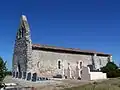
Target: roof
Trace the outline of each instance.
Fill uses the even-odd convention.
[[[55,52],[53,51],[62,52],[73,53],[77,53],[77,54],[81,53],[86,54],[95,54],[105,56],[111,56],[111,54],[110,54],[99,52],[94,51],[90,50],[82,50],[78,48],[69,48],[59,47],[46,45],[36,44],[32,44],[32,49],[35,50],[42,50],[51,51]]]

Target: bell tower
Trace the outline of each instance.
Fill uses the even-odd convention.
[[[20,20],[20,24],[17,32],[14,48],[13,59],[13,71],[16,72],[29,72],[31,68],[31,64],[30,64],[32,61],[32,43],[31,38],[30,29],[27,19],[25,15],[22,15]]]

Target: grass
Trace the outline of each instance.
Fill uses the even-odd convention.
[[[96,82],[89,84],[81,86],[69,88],[62,89],[65,90],[120,90],[120,78],[114,78],[100,82]]]

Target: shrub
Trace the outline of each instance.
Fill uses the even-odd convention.
[[[0,58],[0,88],[2,83],[2,82],[6,75],[7,68],[6,67],[6,61],[5,63],[1,57]]]
[[[112,62],[108,62],[106,66],[101,68],[101,71],[105,73],[107,73],[107,77],[110,78],[120,77],[120,70],[119,70],[117,65],[116,64]]]
[[[11,71],[7,71],[6,74],[7,75],[12,75],[12,72]]]

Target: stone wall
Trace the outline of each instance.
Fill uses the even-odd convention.
[[[19,40],[17,40],[15,44],[15,46],[13,58],[13,71],[26,71],[26,67],[27,69],[26,65],[27,63],[26,50],[25,40],[21,39]],[[20,66],[19,67],[19,65],[20,65]]]
[[[100,72],[90,72],[90,71],[89,67],[83,67],[83,70],[81,76],[81,80],[96,80],[103,79],[107,79],[106,73]]]
[[[20,25],[18,30],[17,33],[14,47],[13,60],[13,71],[23,72],[21,71],[26,72],[26,71],[28,72],[32,69],[31,66],[32,68],[31,64],[32,64],[31,60],[32,62],[32,47],[30,33],[29,24],[28,26],[27,18],[23,15],[21,18]]]
[[[83,62],[83,66],[91,65],[93,64],[92,59],[93,56],[89,55],[74,54],[64,53],[60,53],[47,51],[37,50],[33,50],[32,53],[32,57],[34,69],[39,75],[48,76],[53,76],[57,74],[61,74],[61,75],[65,74],[65,72],[68,68],[68,63],[70,64],[71,72],[72,76],[75,76],[75,72],[77,64],[77,62],[81,61]],[[102,64],[101,66],[104,66],[107,62],[107,57],[104,57],[96,56],[96,61],[95,63],[98,69],[99,67],[100,69],[100,64]],[[58,61],[61,61],[61,69],[58,69]],[[101,63],[99,62],[99,58],[101,59]]]
[[[95,55],[94,57],[95,69],[99,69],[104,66],[108,63],[108,57],[106,56],[99,56]]]

